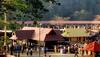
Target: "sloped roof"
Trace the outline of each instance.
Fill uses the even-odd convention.
[[[45,39],[46,34],[47,34],[53,29],[48,28],[44,28],[32,27],[25,27],[21,30],[35,30],[35,34],[33,38],[31,39],[35,40],[39,40],[44,41]]]
[[[46,36],[45,40],[48,41],[48,40],[51,41],[63,41],[64,40],[62,34],[61,36],[60,30],[53,30],[49,32]]]
[[[58,18],[59,19],[54,19],[48,22],[51,24],[64,25],[61,23],[65,21],[65,20],[61,18],[60,19]]]
[[[52,35],[49,35],[49,33],[53,30],[50,28],[45,28],[33,27],[25,27],[21,30],[34,30],[35,32],[35,34],[33,38],[31,39],[36,40],[40,41],[38,40],[43,41],[51,41],[58,40],[62,37],[55,35],[56,36]],[[55,33],[56,33],[56,32],[55,31]],[[54,38],[55,38],[55,39],[54,40]]]
[[[41,24],[61,24],[59,25],[66,24],[100,24],[100,21],[55,21],[51,20],[53,21],[40,21]]]
[[[34,33],[34,30],[17,30],[16,32],[16,36],[17,38],[22,40],[23,39],[31,39],[34,35],[35,31]]]
[[[65,31],[62,35],[65,37],[82,37],[89,36],[89,33],[85,31],[87,30],[81,28],[79,29],[74,29],[68,28],[70,29],[65,29]]]
[[[52,20],[48,21],[40,21],[37,23],[44,24],[55,24],[53,25],[57,24],[59,25],[68,24],[100,24],[100,21],[95,20],[97,21],[66,21],[62,19],[58,20],[60,19],[56,20]],[[35,22],[33,21],[16,21],[16,23],[20,24],[24,24],[22,23],[27,24],[33,24]]]

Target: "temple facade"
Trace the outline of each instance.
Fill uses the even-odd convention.
[[[39,24],[41,27],[46,28],[60,29],[64,29],[65,27],[68,28],[87,28],[96,29],[100,29],[100,21],[71,21],[57,20],[52,20],[54,21],[50,20],[52,21],[40,21],[36,23]],[[24,24],[26,26],[30,26],[34,25],[34,21],[17,21],[17,23],[22,24]]]

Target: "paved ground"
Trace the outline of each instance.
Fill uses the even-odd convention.
[[[67,54],[69,53],[65,54],[55,53],[48,53],[46,57],[74,57],[74,54]],[[27,55],[25,52],[24,54],[20,54],[20,57],[40,57],[45,57],[45,55],[41,53],[40,56],[39,55],[39,53],[33,53],[33,55],[32,56],[28,55],[28,56]],[[83,57],[79,54],[78,55],[79,57]],[[11,57],[10,55],[9,57]]]
[[[48,54],[46,57],[70,57],[74,57],[74,54]],[[35,55],[35,54],[31,56],[23,55],[19,56],[21,57],[40,57],[38,56],[40,55]],[[41,57],[45,57],[44,55],[39,56]],[[81,57],[80,54],[79,57]],[[52,56],[50,56],[50,55],[51,55]]]

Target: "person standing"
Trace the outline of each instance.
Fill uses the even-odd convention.
[[[27,48],[27,57],[30,53],[31,57],[33,53],[32,48],[28,47],[30,48]]]
[[[19,57],[20,57],[20,55],[21,47],[18,43],[15,47],[16,56]]]
[[[46,47],[44,47],[44,51],[45,57],[47,56],[47,54],[48,48]]]
[[[10,47],[10,54],[13,55],[14,48],[13,43]]]
[[[31,47],[29,51],[31,56],[32,56],[33,50],[32,52],[32,48]]]
[[[28,46],[26,49],[27,56],[28,56],[29,50]]]
[[[79,57],[78,54],[78,45],[74,45],[74,49],[75,53],[74,57]]]

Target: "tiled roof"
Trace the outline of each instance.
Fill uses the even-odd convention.
[[[61,36],[60,30],[53,30],[49,32],[46,36],[45,40],[48,41],[48,40],[51,41],[60,41],[64,40],[62,34]]]
[[[40,24],[62,24],[60,25],[65,24],[100,24],[100,21],[70,21],[58,20],[59,21],[55,20],[50,20],[52,21],[39,21]],[[22,24],[24,22],[24,24],[33,24],[33,21],[21,21],[17,21],[17,23]]]
[[[45,41],[60,41],[65,40],[61,37],[63,36],[57,35],[48,35],[50,34],[46,35]]]
[[[47,23],[54,24],[100,24],[100,21],[50,21]]]
[[[15,32],[17,33],[16,34],[17,38],[22,40],[23,39],[31,39],[34,35],[34,30],[19,30]]]
[[[25,27],[21,30],[34,30],[35,32],[35,34],[33,38],[31,39],[35,40],[46,41],[50,41],[59,40],[59,36],[57,35],[53,36],[55,35],[49,35],[49,33],[53,30],[50,28],[44,28],[32,27]],[[55,33],[56,33],[56,32],[55,31]],[[61,37],[60,36],[60,38],[61,38]],[[55,38],[55,39],[54,40],[54,38]]]
[[[65,29],[65,31],[62,35],[65,37],[84,37],[89,36],[89,35],[88,31],[87,33],[85,29],[74,29],[68,28],[70,29]]]
[[[16,23],[21,24],[32,24],[30,25],[34,24],[35,21],[16,21]],[[35,22],[40,23],[38,21]]]

